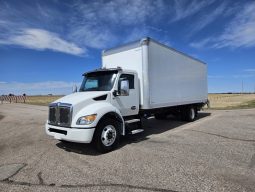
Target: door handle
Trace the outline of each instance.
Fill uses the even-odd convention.
[[[136,106],[132,106],[131,109],[131,110],[135,110],[136,108]]]

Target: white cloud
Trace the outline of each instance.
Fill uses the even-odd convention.
[[[207,46],[209,42],[211,42],[212,39],[211,38],[207,38],[200,41],[196,42],[194,42],[190,43],[190,46],[196,48],[203,48]]]
[[[17,82],[6,82],[3,84],[0,83],[0,95],[12,93],[17,95],[25,93],[28,94],[67,94],[72,92],[72,89],[74,85],[78,85],[79,87],[80,83],[78,82],[74,82],[56,81],[47,81],[43,82],[33,82],[29,83]]]
[[[200,18],[200,20],[196,23],[192,24],[192,26],[191,33],[195,33],[195,32],[199,31],[204,28],[208,25],[213,22],[220,16],[222,16],[222,15],[226,9],[227,8],[227,4],[226,3],[222,3],[222,4],[209,13],[204,15],[204,16]]]
[[[142,24],[146,21],[154,22],[158,20],[162,12],[161,11],[165,9],[165,5],[164,1],[160,0],[146,0],[148,1],[140,0],[117,0],[113,1],[94,1],[90,3],[86,3],[80,2],[76,3],[73,7],[78,14],[75,14],[76,18],[80,16],[79,22],[84,21],[83,24],[88,23],[92,24],[97,20],[96,26],[97,24],[101,25],[103,24],[110,25],[129,25]]]
[[[208,78],[211,79],[219,79],[226,78],[226,76],[218,75],[208,75]]]
[[[115,0],[107,1],[99,0],[87,2],[81,1],[76,1],[72,3],[67,3],[53,2],[35,1],[29,4],[21,3],[18,5],[5,1],[0,8],[0,43],[4,44],[17,44],[21,46],[33,49],[42,50],[46,49],[68,53],[69,54],[80,55],[82,51],[86,53],[86,48],[90,48],[101,49],[108,48],[126,41],[133,29],[138,27],[144,28],[145,23],[149,23],[152,27],[160,20],[169,13],[166,1],[162,0]],[[45,45],[44,39],[42,40],[41,36],[47,36],[47,38],[52,40],[49,36],[53,36],[54,44],[49,44]],[[155,34],[155,30],[150,29],[151,33]],[[31,29],[40,30],[42,31],[31,31]],[[160,33],[158,30],[156,33]]]
[[[245,72],[253,72],[251,73],[255,72],[255,68],[251,68],[253,69],[244,69]]]
[[[31,49],[42,50],[48,49],[75,55],[79,55],[86,52],[86,48],[105,49],[127,41],[130,37],[135,36],[140,39],[144,33],[135,29],[138,28],[142,31],[146,30],[146,34],[162,34],[157,36],[162,36],[166,32],[156,27],[157,23],[173,14],[173,7],[171,7],[169,2],[162,0],[115,0],[107,1],[100,0],[87,2],[81,1],[76,1],[72,3],[61,3],[57,1],[48,2],[40,1],[35,1],[28,4],[23,3],[17,4],[13,4],[7,1],[2,1],[4,2],[0,9],[0,44],[17,45]],[[146,28],[148,22],[151,28]],[[135,31],[139,32],[135,35]]]
[[[240,47],[251,47],[255,46],[255,2],[251,2],[253,3],[247,3],[243,9],[232,21],[227,27],[223,33],[219,38],[218,42],[216,43],[215,43],[214,47],[218,48],[227,47],[231,47],[235,48]]]
[[[85,50],[79,47],[75,44],[70,42],[68,42],[62,39],[56,34],[45,30],[40,29],[26,28],[28,29],[24,29],[16,34],[11,36],[7,39],[3,40],[0,41],[0,44],[14,45],[18,45],[27,48],[39,50],[43,50],[47,49],[59,52],[68,53],[66,54],[80,55],[85,54]]]
[[[199,48],[203,47],[220,48],[228,47],[232,48],[247,47],[255,47],[255,2],[248,2],[250,3],[246,3],[244,7],[239,12],[231,21],[220,35],[216,37],[210,37],[197,42],[194,42],[190,44],[193,47]]]
[[[112,34],[107,28],[105,29],[99,27],[95,27],[87,25],[88,26],[84,25],[85,26],[79,26],[75,27],[75,29],[71,31],[68,37],[76,42],[80,42],[80,43],[85,45],[88,47],[99,49],[103,49],[105,48],[116,41],[117,40],[115,35]]]
[[[215,0],[209,0],[205,1],[195,0],[191,1],[183,0],[175,0],[174,3],[175,17],[174,15],[173,21],[177,21],[185,18],[195,14],[202,10],[204,8],[212,4]]]
[[[164,1],[160,0],[150,0],[146,1],[140,0],[118,0],[116,1],[93,1],[89,3],[78,2],[72,6],[73,13],[70,17],[70,22],[71,26],[68,37],[76,42],[81,42],[88,47],[100,49],[108,48],[121,42],[126,42],[134,34],[134,30],[138,32],[136,37],[141,38],[144,33],[143,32],[139,32],[135,29],[140,28],[140,31],[144,31],[145,26],[144,26],[146,22],[155,23],[161,18],[163,13],[166,8]]]
[[[235,74],[231,75],[223,75],[225,76],[221,75],[208,75],[208,78],[211,79],[237,79],[248,78],[246,79],[250,78],[254,78],[255,76],[255,74]]]
[[[255,75],[253,74],[236,74],[231,77],[236,78],[238,79],[239,78],[251,78],[255,77]]]
[[[141,38],[148,36],[149,32],[149,31],[146,27],[142,26],[141,27],[135,28],[129,31],[129,32],[125,38],[125,43],[132,42],[132,41],[139,40]]]

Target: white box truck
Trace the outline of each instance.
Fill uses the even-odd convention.
[[[198,60],[174,49],[157,42],[148,37],[141,40],[127,44],[122,46],[107,50],[102,52],[102,68],[89,72],[83,74],[84,78],[79,91],[59,99],[49,105],[49,116],[45,128],[47,134],[59,140],[83,143],[88,143],[93,142],[98,150],[102,152],[107,152],[115,148],[118,144],[121,135],[134,134],[143,131],[140,118],[153,116],[157,119],[163,119],[172,114],[182,116],[182,119],[189,121],[195,120],[198,112],[208,100],[207,83],[207,67],[205,63]]]

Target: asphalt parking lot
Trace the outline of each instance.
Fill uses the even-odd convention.
[[[140,134],[123,138],[120,147],[116,150],[106,154],[98,154],[91,145],[84,144],[64,143],[53,139],[45,134],[44,125],[47,115],[47,107],[21,104],[1,104],[0,110],[0,191],[130,191],[250,191],[255,191],[255,109],[243,110],[208,111],[200,113],[197,121],[190,123],[181,122],[174,119],[160,120],[151,119],[144,122],[145,132]]]

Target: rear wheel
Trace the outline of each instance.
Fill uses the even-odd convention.
[[[195,108],[192,106],[191,106],[187,108],[185,112],[185,120],[191,122],[195,120],[197,112]]]
[[[120,134],[119,131],[119,123],[112,119],[103,119],[98,125],[96,129],[94,137],[94,141],[96,148],[99,152],[104,152],[102,153],[108,152],[114,149],[118,146]]]

